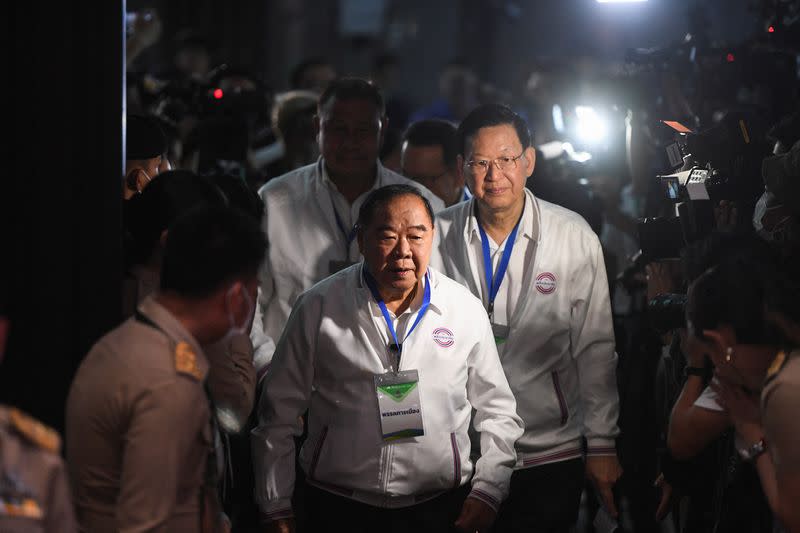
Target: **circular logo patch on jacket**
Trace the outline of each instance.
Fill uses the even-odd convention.
[[[438,328],[433,331],[432,335],[434,340],[439,346],[446,347],[451,347],[454,343],[454,337],[453,332],[446,328]]]
[[[551,272],[545,272],[538,275],[536,279],[535,284],[536,290],[543,294],[550,294],[556,291],[556,278]]]

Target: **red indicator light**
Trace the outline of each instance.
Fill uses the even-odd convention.
[[[215,99],[222,99],[224,95],[223,90],[218,88],[213,91],[213,95]]]
[[[728,53],[726,57],[727,62],[733,62],[735,61],[735,57],[733,53]]]
[[[774,26],[769,26],[767,31],[770,33],[774,33],[775,31],[775,30]]]

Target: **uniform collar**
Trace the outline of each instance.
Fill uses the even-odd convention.
[[[138,306],[138,310],[159,327],[170,339],[172,343],[187,342],[203,361],[207,360],[201,346],[193,336],[181,323],[173,314],[155,300],[155,294],[145,298]]]
[[[532,193],[526,188],[524,192],[525,200],[520,228],[517,237],[517,241],[524,237],[532,241],[539,241],[540,235],[540,216],[538,203]],[[472,198],[469,203],[469,210],[465,227],[464,237],[467,242],[481,241],[476,214],[476,199]]]
[[[429,266],[428,269],[429,278],[431,285],[431,294],[430,309],[435,311],[441,315],[444,315],[446,311],[445,299],[438,288],[440,281],[439,276],[441,275]],[[363,300],[368,303],[371,313],[381,318],[382,314],[377,304],[372,297],[370,290],[366,284],[363,273],[365,265],[362,259],[360,268],[356,269],[358,279],[357,283]],[[413,305],[409,308],[413,312],[418,311],[420,305]]]

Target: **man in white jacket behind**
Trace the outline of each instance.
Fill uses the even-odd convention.
[[[587,223],[575,213],[534,197],[524,186],[534,169],[535,155],[527,125],[516,113],[502,105],[484,105],[471,112],[458,127],[458,168],[475,198],[445,210],[437,220],[438,248],[433,254],[432,264],[469,288],[480,299],[491,323],[503,367],[517,402],[517,411],[525,423],[525,433],[517,442],[518,464],[511,481],[511,494],[501,510],[496,527],[497,532],[567,531],[576,520],[584,477],[582,438],[586,438],[585,471],[596,486],[609,513],[616,516],[612,487],[622,472],[616,457],[618,398],[616,386],[616,359],[607,281],[600,242]]]
[[[384,99],[379,89],[368,81],[357,78],[342,78],[331,83],[320,97],[315,124],[321,156],[316,163],[298,169],[270,181],[258,191],[266,207],[262,226],[268,238],[268,252],[262,269],[259,302],[251,336],[254,344],[256,369],[261,376],[271,360],[274,345],[286,323],[292,306],[299,295],[314,284],[359,260],[359,253],[355,240],[355,222],[361,205],[370,191],[386,185],[402,183],[416,186],[430,202],[435,212],[444,208],[443,202],[425,187],[383,167],[377,157],[387,126]]]
[[[308,409],[308,435],[299,458],[307,480],[306,504],[310,531],[339,530],[354,532],[440,532],[455,529],[471,533],[488,531],[507,492],[516,457],[513,444],[522,433],[521,420],[497,354],[491,328],[480,302],[463,286],[428,267],[433,238],[433,211],[427,199],[414,186],[392,185],[373,191],[361,206],[358,221],[358,243],[365,260],[325,279],[301,295],[295,304],[266,377],[259,407],[259,426],[252,433],[257,502],[268,531],[293,531],[294,525],[291,501],[294,485],[294,435],[300,434],[299,416]],[[474,464],[470,459],[470,420],[481,438],[481,457]]]

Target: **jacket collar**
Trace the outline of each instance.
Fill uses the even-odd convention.
[[[441,274],[429,266],[428,269],[428,275],[431,285],[431,294],[430,309],[435,311],[441,315],[446,313],[446,306],[445,299],[439,287]],[[357,285],[359,288],[360,300],[368,304],[372,313],[381,316],[381,312],[373,298],[370,290],[365,281],[364,276],[365,263],[362,259],[359,268],[354,269],[357,279]],[[413,312],[418,309],[412,307]]]
[[[520,228],[516,241],[524,237],[537,242],[540,240],[541,217],[538,202],[530,190],[524,189],[525,201]],[[465,242],[469,243],[475,240],[480,241],[480,235],[476,213],[476,199],[472,198],[468,204],[464,234]]]

